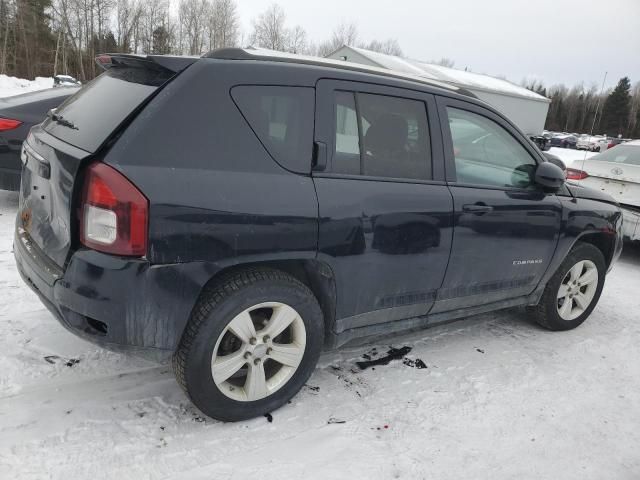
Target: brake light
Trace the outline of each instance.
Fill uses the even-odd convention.
[[[107,253],[126,256],[141,256],[146,255],[148,231],[148,200],[127,178],[115,169],[103,163],[98,162],[89,166],[86,173],[81,205],[80,234],[81,243],[90,248]]]
[[[588,173],[582,170],[570,168],[566,168],[566,179],[571,180],[582,180],[588,177]]]
[[[0,132],[14,129],[18,127],[22,124],[22,122],[14,119],[4,118],[0,118]]]
[[[113,66],[113,60],[111,56],[110,55],[102,54],[104,55],[99,55],[95,58],[96,64],[106,70],[107,69]]]

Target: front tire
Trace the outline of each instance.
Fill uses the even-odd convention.
[[[280,407],[295,395],[313,372],[321,351],[324,335],[323,315],[314,295],[305,285],[284,272],[267,269],[252,269],[237,272],[222,278],[212,286],[206,288],[194,310],[173,359],[174,372],[179,383],[193,403],[206,415],[224,421],[244,420],[268,413]]]
[[[594,309],[600,297],[604,284],[606,272],[606,263],[602,252],[592,244],[579,243],[569,254],[549,281],[537,306],[532,309],[536,320],[544,328],[556,331],[569,330],[577,327],[585,321]]]

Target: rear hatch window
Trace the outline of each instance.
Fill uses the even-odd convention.
[[[122,122],[161,85],[171,78],[174,73],[164,68],[119,68],[111,68],[86,85],[75,95],[66,100],[43,125],[45,131],[57,138],[91,153],[95,152],[115,129]]]
[[[618,145],[606,151],[589,158],[589,160],[615,163],[640,166],[640,145]]]

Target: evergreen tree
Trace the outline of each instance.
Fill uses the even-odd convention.
[[[631,98],[630,91],[630,81],[628,77],[624,77],[619,80],[617,85],[607,98],[604,105],[601,123],[601,130],[611,136],[616,136],[620,134],[624,135],[628,125],[628,120],[630,109],[630,102]]]
[[[151,54],[167,54],[171,52],[171,36],[170,32],[166,29],[164,25],[161,25],[153,30],[153,44]]]

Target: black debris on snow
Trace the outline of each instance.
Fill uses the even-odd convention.
[[[412,350],[412,347],[406,346],[399,348],[390,348],[385,356],[372,360],[356,362],[359,368],[363,370],[369,367],[373,366],[382,365],[386,365],[392,361],[398,359],[402,358]]]
[[[428,368],[426,364],[420,359],[419,358],[414,360],[406,358],[402,361],[404,365],[409,366],[413,368],[422,369]]]

